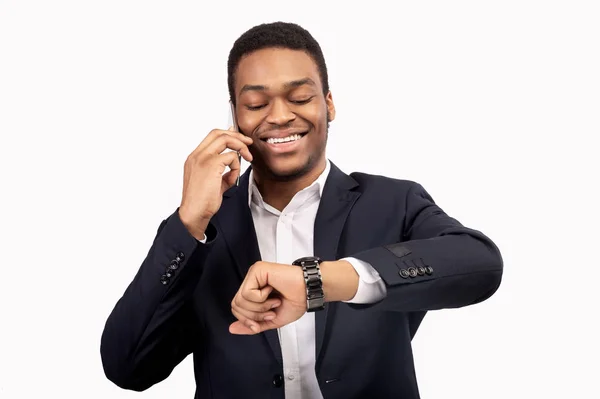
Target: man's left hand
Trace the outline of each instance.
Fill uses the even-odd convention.
[[[230,325],[229,331],[234,334],[256,334],[271,329],[278,328],[293,322],[300,318],[307,311],[306,294],[306,287],[302,268],[297,266],[259,261],[250,267],[240,288],[231,303],[232,313],[238,320]]]

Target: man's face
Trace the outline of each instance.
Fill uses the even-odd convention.
[[[239,130],[254,140],[250,150],[254,158],[252,165],[255,170],[274,179],[286,181],[305,175],[325,161],[328,119],[332,121],[336,114],[330,92],[324,97],[317,65],[306,52],[287,49],[270,48],[256,51],[243,57],[238,66],[235,82],[236,108]]]

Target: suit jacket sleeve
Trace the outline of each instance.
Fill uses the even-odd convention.
[[[210,223],[207,232],[208,240],[206,244],[201,243],[189,233],[181,221],[177,211],[161,223],[151,247],[138,272],[108,317],[101,339],[101,356],[104,369],[107,378],[122,388],[141,391],[165,379],[182,360],[193,351],[193,346],[201,339],[202,331],[194,322],[190,298],[202,273],[202,267],[216,237],[216,230]],[[172,262],[177,260],[176,270],[165,273]]]
[[[410,311],[423,311],[461,307],[481,302],[493,295],[500,285],[503,268],[503,261],[496,245],[481,232],[465,227],[445,213],[434,201],[421,185],[411,182],[411,187],[407,192],[405,217],[403,223],[403,238],[396,243],[363,251],[351,256],[369,263],[381,276],[387,286],[387,296],[375,304],[349,304],[356,308],[374,307],[385,310]]]

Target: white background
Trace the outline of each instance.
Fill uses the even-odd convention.
[[[5,1],[0,2],[0,171],[1,175],[0,398],[193,398],[194,386],[191,356],[166,380],[140,395],[119,389],[104,377],[99,354],[100,336],[107,316],[143,261],[160,222],[179,206],[184,160],[212,128],[227,128],[226,58],[235,38],[255,24],[280,20],[296,22],[308,29],[320,43],[326,56],[337,117],[332,126],[327,156],[346,172],[360,171],[419,181],[447,213],[490,236],[501,248],[505,263],[504,282],[494,297],[473,307],[429,313],[413,343],[422,398],[599,398],[599,343],[598,179],[597,140],[600,130],[600,15],[596,1],[438,1],[393,3],[370,1],[363,4],[320,2],[256,2],[146,1]]]

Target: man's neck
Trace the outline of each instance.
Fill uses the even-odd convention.
[[[278,210],[281,211],[287,206],[295,195],[300,191],[309,186],[318,179],[318,177],[325,171],[327,161],[324,157],[310,172],[296,179],[289,181],[279,181],[267,178],[256,173],[254,179],[255,179],[257,187],[261,194],[264,202]]]

